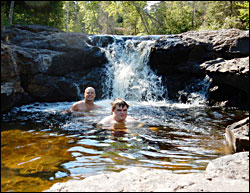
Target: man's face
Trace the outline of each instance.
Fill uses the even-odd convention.
[[[115,109],[113,111],[113,115],[114,119],[118,122],[121,122],[125,120],[127,116],[127,106],[122,107],[121,105],[116,105]]]
[[[94,101],[95,97],[96,97],[95,90],[91,88],[89,88],[85,90],[84,96],[86,101]]]

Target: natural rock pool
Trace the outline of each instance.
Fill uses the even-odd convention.
[[[55,183],[75,179],[82,179],[88,176],[105,172],[117,172],[133,166],[161,169],[174,173],[191,173],[204,171],[209,161],[229,153],[224,138],[225,127],[230,124],[246,117],[248,112],[230,108],[214,107],[209,107],[205,105],[191,105],[166,101],[156,102],[145,102],[127,101],[130,105],[128,114],[138,120],[138,124],[129,126],[124,130],[112,131],[95,127],[96,123],[111,112],[111,99],[95,101],[102,109],[96,111],[71,115],[61,115],[62,111],[69,108],[74,102],[35,103],[14,108],[8,113],[2,115],[1,128],[1,191],[42,191],[49,188]]]
[[[185,40],[180,36],[149,36],[145,37],[107,36],[92,36],[58,33],[45,35],[42,28],[40,37],[31,30],[26,39],[19,41],[20,34],[9,39],[15,47],[5,45],[5,62],[3,68],[6,72],[3,86],[4,90],[3,94],[6,98],[1,102],[7,106],[5,110],[17,104],[28,104],[17,97],[24,91],[35,99],[31,101],[69,101],[82,99],[83,90],[88,86],[95,87],[98,97],[96,103],[103,108],[89,113],[62,114],[61,112],[70,108],[75,101],[71,102],[35,103],[14,108],[6,114],[2,114],[1,129],[1,191],[30,192],[37,192],[49,189],[54,183],[67,181],[71,179],[80,179],[100,173],[111,172],[118,172],[134,166],[163,170],[173,173],[198,173],[205,170],[209,161],[230,153],[225,142],[224,133],[227,126],[248,116],[249,112],[231,108],[207,106],[209,89],[213,91],[219,88],[216,83],[210,88],[212,80],[200,67],[204,61],[217,59],[210,56],[232,58],[237,52],[237,57],[246,57],[247,51],[238,55],[238,50],[234,46],[236,38],[232,48],[225,37],[238,34],[236,30],[224,36],[222,31],[219,35],[220,42],[214,34],[204,35],[198,40],[196,35],[187,36]],[[116,97],[120,97],[126,100],[130,106],[128,114],[136,119],[138,123],[116,130],[98,128],[96,124],[104,117],[111,114],[111,101]],[[219,95],[233,94],[240,101],[239,93],[235,89],[228,92],[219,92]],[[16,69],[15,62],[23,64],[17,67],[21,73],[10,78],[13,72],[9,69]],[[61,45],[66,44],[66,52],[62,54]],[[228,101],[227,97],[222,97],[221,106]],[[42,42],[37,49],[37,41],[40,38]],[[201,39],[206,36],[207,44]],[[246,44],[237,44],[239,48]],[[30,62],[30,54],[34,56]],[[226,79],[222,82],[232,82]],[[18,33],[24,34],[22,29]],[[15,100],[22,102],[15,104]],[[30,48],[33,44],[36,49]],[[248,38],[243,34],[247,42]]]

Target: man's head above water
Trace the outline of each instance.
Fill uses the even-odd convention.
[[[115,98],[111,104],[111,115],[106,117],[101,120],[98,124],[105,125],[114,125],[127,123],[127,122],[132,120],[132,118],[130,117],[127,118],[127,116],[129,105],[126,101],[121,98]]]
[[[84,100],[79,101],[73,104],[71,108],[70,107],[70,111],[75,111],[86,112],[92,110],[94,110],[100,108],[100,107],[95,104],[94,105],[94,100],[96,96],[95,89],[92,87],[87,87],[84,92]]]
[[[92,87],[87,87],[84,92],[84,101],[88,103],[93,103],[96,96],[96,93],[94,88]]]
[[[127,102],[121,98],[117,97],[119,98],[115,98],[111,104],[112,108],[112,110],[111,115],[117,107],[121,107],[122,108],[126,107],[127,110],[129,108],[129,104],[127,104]]]

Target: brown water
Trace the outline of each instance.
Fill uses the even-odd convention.
[[[105,116],[110,114],[109,109],[109,101],[100,101],[99,105],[105,107],[100,111],[65,117],[59,115],[60,110],[68,108],[72,103],[36,104],[17,109],[8,114],[2,116],[1,129],[1,191],[36,192],[48,189],[56,182],[62,182],[72,179],[82,179],[88,176],[106,172],[118,172],[133,166],[161,169],[174,173],[191,173],[204,171],[209,161],[229,153],[224,138],[224,130],[227,125],[246,117],[249,113],[233,109],[228,109],[205,107],[180,107],[173,105],[158,105],[134,103],[128,113],[144,124],[130,126],[125,130],[106,130],[95,127],[95,123]]]

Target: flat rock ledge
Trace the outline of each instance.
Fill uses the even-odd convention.
[[[83,180],[71,180],[67,182],[54,184],[50,189],[43,191],[46,192],[249,192],[249,152],[241,152],[221,157],[211,161],[208,165],[206,171],[200,173],[184,174],[174,174],[166,170],[154,169],[139,167],[133,167],[124,170],[118,173],[112,172],[113,173],[100,174],[88,177]]]

